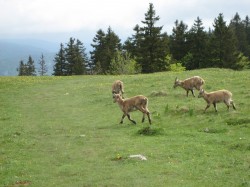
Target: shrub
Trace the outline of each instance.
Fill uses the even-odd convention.
[[[181,72],[186,70],[186,68],[185,67],[180,64],[182,63],[174,63],[176,64],[171,64],[170,67],[170,71],[177,72]]]
[[[130,57],[129,53],[125,52],[124,55],[122,52],[118,51],[116,54],[115,58],[112,59],[110,66],[110,74],[114,75],[129,74],[133,74],[140,73],[141,71],[137,64],[135,60]]]

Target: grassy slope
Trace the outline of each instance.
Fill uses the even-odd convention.
[[[169,72],[144,75],[120,76],[85,76],[63,77],[0,77],[0,186],[9,186],[22,183],[34,186],[250,186],[250,140],[249,136],[250,130],[250,102],[250,71],[237,72],[229,70],[211,69],[206,70],[192,71],[177,73]],[[128,97],[139,94],[143,94],[149,98],[149,109],[152,114],[153,124],[151,130],[157,133],[151,136],[138,134],[138,131],[143,129],[149,125],[147,119],[143,125],[140,121],[142,116],[139,112],[132,113],[132,118],[136,120],[139,125],[133,126],[126,117],[123,125],[118,124],[122,114],[117,105],[112,102],[111,91],[111,85],[115,79],[121,79],[125,85],[125,96]],[[191,97],[186,98],[184,90],[180,88],[174,89],[172,88],[175,77],[183,79],[195,75],[201,75],[206,81],[205,90],[210,91],[224,88],[233,92],[233,97],[238,111],[227,111],[224,104],[218,104],[218,113],[211,107],[203,114],[206,105],[205,100]],[[148,160],[144,161],[126,158],[134,154],[144,154]],[[156,96],[152,93],[162,91],[168,95]]]

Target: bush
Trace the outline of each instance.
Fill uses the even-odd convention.
[[[250,67],[250,62],[248,58],[248,57],[245,56],[241,53],[240,53],[237,58],[236,67],[234,68],[238,70],[249,69]]]
[[[129,53],[125,52],[124,55],[122,52],[118,51],[115,57],[115,58],[112,59],[110,66],[110,74],[114,75],[129,74],[133,74],[140,73],[141,71],[139,67],[137,65],[136,61],[130,57]]]
[[[170,67],[170,71],[177,72],[181,72],[186,70],[186,68],[185,67],[180,64],[182,63],[174,63],[176,64],[171,64]]]

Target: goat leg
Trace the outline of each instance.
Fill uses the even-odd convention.
[[[217,112],[217,108],[216,103],[213,103],[216,113]],[[228,108],[229,110],[229,105]]]
[[[143,113],[142,122],[142,124],[145,120],[145,113]]]
[[[135,121],[131,119],[129,114],[127,114],[128,119],[135,124],[137,123]]]
[[[233,101],[230,102],[233,107],[234,110],[236,110],[236,108]]]
[[[150,125],[152,124],[150,116],[150,113],[147,113],[148,118]]]
[[[121,119],[120,124],[123,124],[123,119],[124,119],[126,115],[124,113]]]
[[[195,97],[194,92],[194,90],[192,88],[191,90],[193,97]]]
[[[205,113],[206,111],[210,106],[210,103],[209,105],[208,103],[204,111]]]

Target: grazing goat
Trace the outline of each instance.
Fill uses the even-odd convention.
[[[194,88],[197,88],[195,89],[200,90],[205,82],[201,77],[197,76],[193,76],[193,77],[186,79],[182,81],[183,80],[178,80],[176,76],[176,78],[174,84],[173,88],[174,87],[175,89],[178,85],[179,86],[186,90],[186,96],[188,97],[189,90],[190,91],[191,91],[193,96],[195,97],[194,92]]]
[[[206,112],[207,108],[209,108],[211,104],[213,104],[216,112],[217,112],[217,108],[216,103],[223,102],[227,105],[228,110],[229,110],[229,106],[232,105],[234,110],[236,110],[235,106],[232,99],[232,93],[230,91],[226,90],[220,90],[208,93],[201,89],[199,93],[198,98],[203,97],[204,99],[207,103],[207,105],[204,112]]]
[[[145,114],[147,115],[150,125],[151,123],[150,113],[147,107],[148,103],[148,98],[142,95],[135,96],[130,98],[123,99],[120,94],[114,94],[114,103],[117,102],[123,113],[123,115],[120,122],[121,124],[123,123],[123,119],[127,116],[129,120],[135,124],[137,123],[129,117],[131,116],[128,114],[133,111],[138,110],[142,112],[143,113],[142,122],[144,122],[145,118]]]
[[[119,94],[123,97],[124,90],[124,86],[122,81],[118,80],[117,80],[113,83],[112,88],[112,93],[114,97],[114,94]]]

